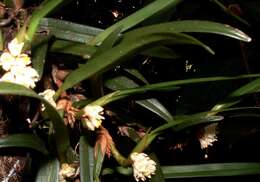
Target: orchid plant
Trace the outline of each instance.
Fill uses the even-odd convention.
[[[247,74],[241,75],[194,78],[179,80],[173,80],[150,84],[139,71],[125,68],[132,77],[118,76],[113,71],[111,77],[108,73],[119,65],[124,68],[126,62],[131,63],[131,58],[137,55],[142,55],[146,57],[175,57],[172,46],[187,45],[203,49],[210,54],[214,54],[213,50],[207,45],[188,33],[203,33],[220,35],[246,42],[250,42],[251,38],[240,30],[225,24],[201,20],[185,20],[161,22],[144,26],[145,22],[153,18],[162,19],[163,13],[170,12],[185,0],[154,0],[139,10],[104,30],[97,28],[45,17],[50,12],[66,2],[66,0],[44,0],[32,13],[21,20],[10,39],[5,32],[9,27],[1,28],[1,44],[3,48],[0,58],[0,93],[5,102],[15,102],[20,105],[21,98],[27,97],[26,107],[30,109],[24,118],[19,118],[19,122],[25,123],[27,133],[14,133],[0,138],[0,148],[17,148],[21,147],[37,151],[43,155],[44,159],[38,166],[34,181],[70,181],[78,179],[83,182],[99,181],[102,175],[115,172],[133,174],[132,179],[138,181],[152,180],[163,181],[165,177],[170,178],[178,178],[178,172],[184,176],[190,177],[197,174],[196,168],[192,171],[180,171],[184,168],[170,168],[166,170],[152,153],[151,143],[165,132],[176,132],[201,124],[205,124],[197,139],[203,151],[218,141],[218,122],[223,121],[222,113],[229,110],[235,110],[241,96],[258,92],[260,74]],[[152,91],[164,91],[173,92],[179,89],[184,85],[238,80],[246,78],[256,79],[240,87],[228,96],[229,100],[215,103],[214,107],[200,113],[178,116],[173,115],[165,106],[156,99],[147,97],[143,100],[133,97],[134,101],[160,118],[160,124],[147,128],[137,125],[138,130],[126,125],[122,127],[117,123],[119,134],[126,136],[135,142],[135,146],[125,154],[120,154],[123,150],[117,146],[117,139],[111,133],[111,123],[114,118],[120,118],[120,114],[112,108],[115,101],[124,100],[131,96],[144,96]],[[239,170],[236,164],[211,164],[221,171],[225,169],[233,171],[224,175],[238,175],[241,170],[252,174],[259,173],[259,163],[244,163]],[[49,53],[59,53],[82,57],[79,62],[71,60],[70,66],[66,66],[65,62],[60,63],[50,60]],[[104,160],[109,160],[113,157],[119,166],[109,170],[103,167]],[[210,168],[204,169],[205,173],[214,176]],[[231,14],[238,21],[244,21],[236,15]],[[3,8],[8,8],[5,4],[0,3]],[[127,104],[123,104],[123,108],[127,109]],[[139,85],[135,80],[144,83]],[[12,177],[6,175],[5,180]],[[216,1],[217,6],[222,5]],[[84,84],[87,80],[88,84]]]

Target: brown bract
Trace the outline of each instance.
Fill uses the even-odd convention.
[[[108,154],[107,155],[109,158],[111,155],[111,144],[113,144],[113,140],[109,133],[107,129],[102,126],[101,125],[97,133],[98,134],[94,149],[94,154],[96,159],[97,159],[99,148],[101,149],[102,155]]]

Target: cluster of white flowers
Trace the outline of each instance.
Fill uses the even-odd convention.
[[[212,124],[211,124],[205,127],[203,130],[204,131],[202,135],[199,139],[200,145],[201,145],[201,149],[205,149],[209,147],[207,146],[212,146],[214,142],[218,140],[217,138],[218,130],[218,123],[214,123]]]
[[[140,181],[139,180],[145,181],[147,176],[148,179],[149,178],[151,178],[151,175],[154,175],[156,170],[156,165],[155,161],[151,160],[145,153],[137,153],[135,152],[131,154],[130,157],[133,162],[132,164],[134,176],[136,181]]]
[[[102,122],[105,118],[104,119],[103,112],[104,108],[100,106],[94,105],[88,105],[83,109],[84,113],[82,116],[82,121],[85,122],[86,126],[88,127],[88,129],[93,131],[96,129],[94,128],[99,128]]]
[[[47,100],[52,106],[56,108],[56,103],[53,98],[55,94],[55,91],[51,89],[48,89],[43,92],[39,93],[40,96],[44,96],[42,97]],[[45,107],[43,103],[41,110],[44,111],[45,109]]]
[[[34,69],[30,66],[31,62],[31,61],[30,57],[26,54],[21,54],[24,44],[23,42],[19,43],[17,39],[18,38],[14,38],[9,44],[8,42],[8,51],[5,51],[0,57],[0,66],[2,66],[2,69],[6,71],[6,72],[0,79],[0,81],[10,82],[22,85],[28,88],[32,88],[36,87],[35,82],[39,81],[39,76],[36,70]]]

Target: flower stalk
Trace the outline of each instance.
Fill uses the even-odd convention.
[[[113,142],[111,145],[111,151],[113,156],[117,161],[120,165],[126,167],[131,165],[132,163],[131,159],[130,158],[126,158],[119,152],[115,146],[115,145]]]

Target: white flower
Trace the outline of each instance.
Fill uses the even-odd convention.
[[[22,48],[24,43],[18,43],[17,39],[13,39],[8,45],[8,49],[9,51],[4,52],[0,57],[0,64],[5,71],[9,71],[13,66],[18,66],[25,67],[30,64],[31,64],[31,60],[29,56],[26,54],[21,54]]]
[[[76,169],[70,165],[66,163],[63,163],[60,170],[59,175],[59,182],[66,182],[66,178],[70,178],[76,175]]]
[[[17,38],[14,39],[10,42],[8,44],[8,49],[11,54],[11,55],[16,56],[20,55],[22,51],[24,44],[23,42],[19,43]]]
[[[148,179],[149,178],[151,178],[151,175],[154,175],[156,170],[156,165],[155,161],[151,160],[145,153],[135,153],[137,152],[130,154],[130,157],[133,162],[133,164],[132,164],[135,180],[138,181],[140,180],[145,181],[147,176]]]
[[[9,71],[12,67],[16,66],[25,67],[31,63],[31,61],[30,57],[26,54],[22,54],[17,57],[12,56],[9,52],[5,52],[1,55],[0,60],[0,64],[5,71]]]
[[[199,141],[201,146],[201,150],[202,149],[208,148],[208,146],[213,146],[213,143],[219,139],[217,139],[218,129],[218,123],[215,123],[211,124],[203,128],[203,132],[201,138],[200,136]]]
[[[39,76],[36,70],[31,67],[25,67],[17,66],[13,66],[10,71],[5,73],[1,78],[0,81],[3,81],[10,82],[22,85],[28,88],[33,88],[36,86],[35,83],[36,82],[39,80]]]
[[[88,105],[83,109],[84,113],[82,116],[82,120],[83,120],[88,128],[89,129],[93,131],[96,129],[94,128],[99,128],[102,122],[105,118],[102,116],[104,108],[100,106]]]
[[[44,97],[44,99],[45,99],[54,107],[56,107],[56,103],[53,98],[54,94],[55,96],[55,91],[51,89],[48,89],[43,92],[39,93],[39,95]],[[44,105],[42,105],[42,111],[46,110],[45,109]]]

